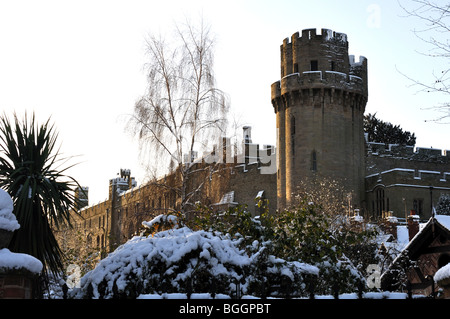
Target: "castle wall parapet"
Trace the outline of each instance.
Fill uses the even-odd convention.
[[[366,176],[366,184],[372,186],[372,188],[381,185],[385,187],[392,187],[396,186],[409,187],[421,187],[428,188],[431,186],[438,189],[450,191],[450,171],[441,171],[421,170],[402,168],[393,168],[388,170]],[[370,188],[365,191],[370,192],[374,190]]]
[[[449,163],[450,155],[450,151],[432,148],[416,147],[414,151],[414,146],[403,145],[395,144],[389,144],[372,142],[368,142],[367,145],[368,153],[370,156],[383,157],[387,157],[400,158],[412,160],[417,161],[425,161],[434,162]]]
[[[279,81],[272,84],[272,98],[280,97],[282,95],[291,91],[299,90],[303,88],[317,88],[326,87],[328,88],[333,87],[337,89],[350,90],[363,94],[364,94],[364,89],[363,80],[360,76],[346,74],[341,72],[333,71],[306,71],[301,73],[293,73],[285,76]]]
[[[359,61],[355,61],[355,55],[348,55],[348,43],[346,34],[337,32],[327,29],[321,29],[321,34],[317,33],[317,29],[306,29],[301,31],[301,37],[299,32],[294,33],[290,38],[285,38],[280,48],[281,52],[281,81],[275,82],[272,86],[272,100],[292,90],[298,90],[305,86],[330,87],[358,91],[367,97],[367,59],[363,56],[359,56]]]

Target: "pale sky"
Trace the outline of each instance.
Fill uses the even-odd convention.
[[[174,22],[182,22],[185,16],[195,21],[201,14],[210,25],[217,39],[215,69],[218,87],[226,92],[231,100],[232,113],[239,117],[242,124],[251,125],[253,141],[262,144],[275,144],[275,116],[270,100],[270,85],[280,79],[280,49],[283,39],[302,29],[313,28],[325,28],[348,34],[349,52],[357,57],[361,55],[368,59],[369,97],[366,111],[416,134],[417,146],[450,149],[450,124],[437,124],[423,121],[436,118],[439,114],[426,108],[445,101],[444,97],[420,93],[399,71],[429,83],[433,71],[440,72],[443,67],[448,68],[448,62],[423,56],[416,51],[426,52],[429,48],[413,34],[412,30],[419,26],[416,19],[402,17],[404,13],[396,1],[329,0],[307,1],[300,0],[214,1],[76,0],[0,0],[0,111],[11,115],[15,110],[21,117],[25,110],[35,111],[41,122],[51,117],[58,131],[63,156],[81,155],[71,162],[81,162],[69,172],[84,186],[88,186],[91,206],[107,198],[109,179],[114,178],[121,168],[130,169],[138,184],[142,183],[145,175],[138,157],[137,142],[125,132],[125,119],[133,110],[134,102],[145,92],[146,82],[143,66],[145,62],[145,37],[150,33],[169,33]],[[407,6],[409,1],[401,0]]]

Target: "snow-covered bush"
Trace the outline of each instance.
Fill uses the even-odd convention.
[[[240,247],[249,252],[255,252],[258,247],[265,246],[267,254],[293,262],[300,261],[318,267],[320,271],[318,277],[314,279],[314,288],[316,293],[325,294],[333,294],[338,286],[340,292],[352,292],[360,290],[365,284],[364,274],[368,264],[376,263],[376,254],[377,246],[374,242],[376,231],[368,228],[356,227],[345,218],[337,213],[333,207],[338,206],[339,201],[335,199],[330,200],[325,206],[315,201],[323,198],[319,196],[313,198],[299,197],[297,206],[274,214],[269,214],[262,203],[261,210],[266,212],[255,218],[242,206],[233,207],[219,214],[206,207],[197,207],[198,214],[191,226],[224,234],[240,240]],[[258,241],[258,245],[253,245],[254,241]]]
[[[81,281],[81,289],[74,294],[73,298],[135,298],[142,294],[183,292],[189,294],[195,292],[219,293],[229,295],[235,294],[237,285],[242,290],[238,293],[255,294],[263,294],[268,291],[268,287],[261,287],[260,283],[264,282],[269,286],[274,286],[274,278],[284,278],[291,282],[296,293],[306,294],[303,276],[315,276],[319,270],[315,267],[297,262],[287,262],[266,253],[266,248],[262,245],[254,254],[249,254],[244,250],[239,248],[240,241],[203,230],[194,231],[185,226],[176,229],[159,232],[153,235],[135,237],[117,249],[106,258],[101,261],[96,268],[85,275]]]
[[[198,207],[195,218],[184,219],[178,215],[162,215],[142,224],[148,229],[143,236],[136,237],[120,247],[101,262],[97,267],[82,278],[81,289],[75,297],[111,298],[116,297],[135,298],[142,294],[183,293],[205,293],[234,295],[238,286],[241,293],[262,297],[269,296],[308,296],[313,290],[317,294],[327,294],[342,293],[359,291],[365,282],[361,272],[372,259],[371,232],[353,229],[340,223],[323,212],[321,206],[305,200],[298,207],[272,215],[264,213],[255,218],[243,207],[237,206],[219,214],[206,207]]]
[[[42,263],[37,259],[27,254],[19,253],[15,253],[6,248],[2,248],[4,249],[0,249],[0,273],[14,270],[17,271],[22,271],[28,272],[34,274],[39,274],[43,267]]]
[[[450,284],[450,263],[441,268],[437,271],[434,277],[435,282],[438,283],[440,282],[445,284],[448,285]]]
[[[14,208],[12,199],[8,193],[2,189],[0,189],[0,229],[13,232],[21,227],[17,221],[16,217],[13,213],[13,208]]]
[[[7,248],[3,248],[0,244],[0,273],[13,271],[26,272],[33,274],[39,274],[43,267],[42,263],[37,259],[32,256],[25,254],[12,252]],[[0,231],[6,231],[11,233],[20,228],[20,226],[13,212],[14,206],[13,201],[9,194],[4,190],[0,188]],[[0,236],[0,241],[6,239],[9,243],[9,238]]]

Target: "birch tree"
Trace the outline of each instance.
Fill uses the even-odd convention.
[[[216,87],[213,67],[214,63],[214,48],[215,42],[210,28],[202,20],[198,26],[188,22],[181,26],[175,25],[174,36],[168,39],[158,35],[150,34],[146,40],[146,49],[149,61],[145,66],[148,82],[145,94],[137,100],[128,126],[139,141],[141,154],[150,166],[148,170],[152,172],[156,181],[161,176],[169,166],[180,174],[180,181],[178,186],[175,190],[181,201],[181,211],[185,210],[194,193],[188,191],[187,186],[192,173],[192,160],[195,154],[212,148],[212,143],[216,142],[226,127],[226,117],[229,107],[225,93]]]
[[[450,43],[449,39],[450,25],[450,1],[422,0],[409,0],[407,5],[402,2],[398,2],[407,15],[409,17],[418,21],[418,27],[413,30],[414,34],[428,46],[429,50],[419,53],[434,59],[440,59],[440,69],[432,71],[432,78],[429,82],[408,76],[404,74],[414,85],[419,87],[419,91],[434,94],[438,94],[444,98],[444,102],[438,105],[433,105],[431,108],[443,114],[437,117],[434,121],[439,122],[450,117],[450,104],[449,100],[450,94],[450,69],[449,65],[450,51]]]

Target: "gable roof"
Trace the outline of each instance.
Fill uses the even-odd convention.
[[[411,240],[404,248],[403,251],[407,250],[410,258],[414,260],[417,253],[421,248],[430,243],[433,237],[433,233],[437,231],[437,232],[441,233],[450,239],[450,216],[444,215],[436,215],[428,220],[428,221]]]
[[[429,246],[434,239],[439,235],[442,235],[450,239],[450,216],[444,215],[435,215],[428,220],[425,224],[421,226],[417,234],[405,245],[401,251],[389,266],[387,270],[381,275],[382,286],[384,281],[389,281],[389,274],[391,269],[399,262],[400,258],[406,254],[410,260],[414,260],[418,259],[421,254],[422,250]]]

